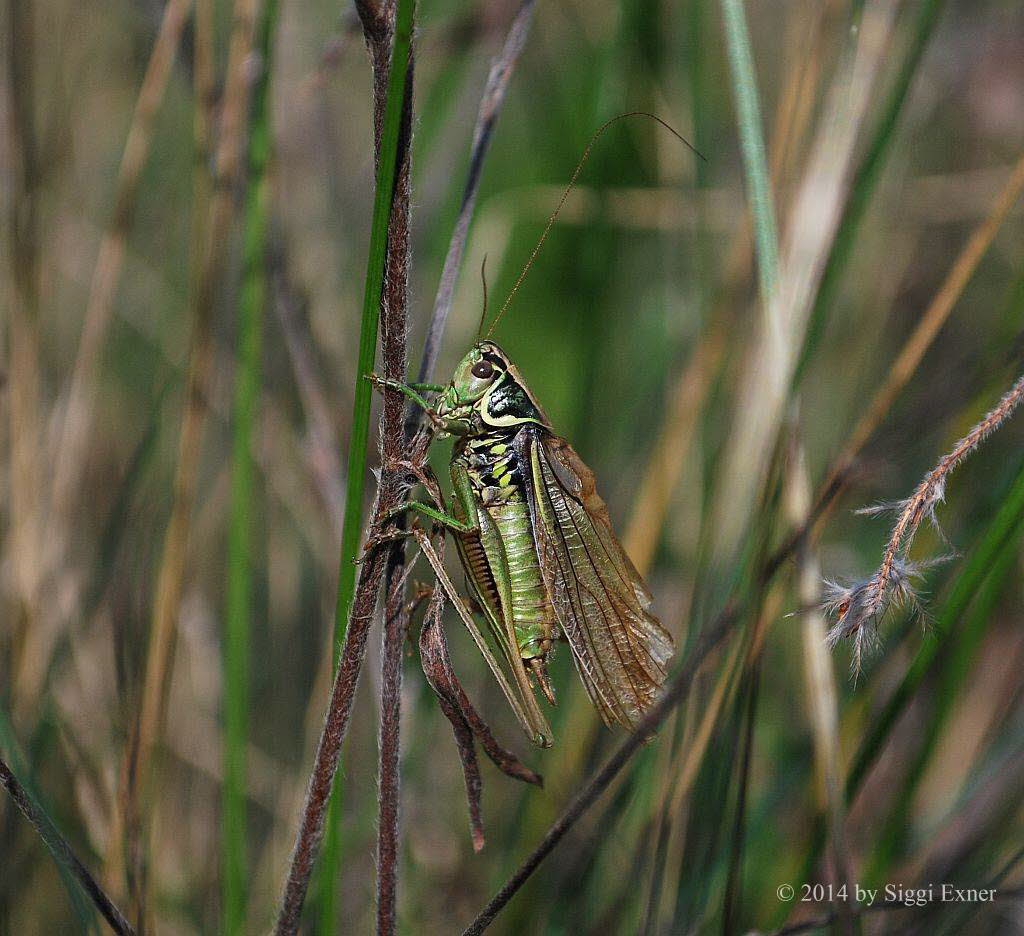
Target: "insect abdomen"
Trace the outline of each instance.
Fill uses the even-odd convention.
[[[520,654],[523,659],[544,656],[550,651],[554,620],[554,611],[548,597],[539,566],[526,501],[518,498],[512,498],[504,503],[484,507],[498,529],[506,554],[512,600],[512,619]]]

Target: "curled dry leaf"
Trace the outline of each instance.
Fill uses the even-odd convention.
[[[448,651],[441,618],[444,606],[444,592],[436,588],[431,596],[419,638],[421,665],[445,715],[451,723],[463,768],[474,848],[477,852],[483,848],[484,840],[480,803],[482,783],[475,751],[474,739],[478,740],[492,762],[506,775],[539,786],[543,785],[542,777],[521,763],[516,756],[498,743],[490,729],[470,702],[453,669]]]

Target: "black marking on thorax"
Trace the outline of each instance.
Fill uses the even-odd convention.
[[[530,419],[541,420],[542,417],[526,391],[510,374],[506,373],[505,377],[489,396],[487,403],[488,415],[495,420],[510,416],[519,419]]]
[[[502,489],[522,486],[523,476],[520,466],[519,457],[512,443],[514,437],[521,427],[513,427],[509,430],[495,430],[467,439],[455,453],[465,464],[474,487],[478,490],[490,487]]]

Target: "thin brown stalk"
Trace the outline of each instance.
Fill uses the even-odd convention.
[[[235,0],[215,166],[206,219],[196,218],[193,231],[199,250],[192,260],[198,265],[191,303],[192,328],[184,410],[179,438],[171,514],[165,536],[157,582],[139,718],[139,740],[135,778],[145,792],[150,776],[152,754],[163,729],[189,541],[203,431],[206,417],[205,393],[212,361],[211,329],[216,298],[223,281],[243,164],[251,73],[250,62],[255,32],[256,0]],[[200,96],[197,120],[200,154],[208,132],[209,89],[201,85],[196,88]],[[198,214],[206,210],[204,167],[201,163],[197,168],[197,200],[193,210]]]
[[[582,787],[532,852],[465,930],[463,936],[476,936],[484,931],[544,860],[615,778],[636,752],[687,695],[694,678],[704,661],[730,630],[735,618],[735,609],[727,608],[697,641],[684,664],[669,680],[659,701],[651,707],[636,728]]]
[[[835,73],[808,160],[788,213],[777,284],[764,302],[757,335],[738,390],[737,417],[726,448],[724,473],[717,485],[713,519],[713,554],[718,562],[731,560],[751,517],[750,506],[763,484],[785,415],[786,404],[813,302],[853,177],[853,164],[860,127],[868,114],[875,81],[889,46],[897,5],[891,0],[875,0],[865,5],[855,44],[845,53],[843,65]]]
[[[632,508],[623,543],[628,554],[642,575],[652,562],[676,486],[683,471],[696,424],[709,388],[722,362],[738,302],[729,288],[715,302],[711,326],[673,386],[664,422],[648,460]],[[796,157],[799,143],[803,139],[811,112],[810,104],[820,65],[826,7],[820,5],[809,14],[791,17],[794,46],[811,50],[811,54],[794,56],[773,120],[768,164],[773,185],[777,191]],[[727,253],[725,283],[744,282],[749,274],[753,248],[751,215],[747,211]]]
[[[348,728],[355,691],[365,652],[367,639],[384,573],[386,554],[379,549],[368,557],[361,566],[347,631],[332,689],[327,715],[317,748],[303,810],[275,932],[280,936],[297,933],[302,909],[320,843],[334,775],[337,769],[341,746]]]
[[[403,578],[404,550],[400,542],[386,549],[371,550],[360,568],[344,642],[334,680],[325,724],[320,738],[276,926],[278,935],[296,933],[321,838],[343,739],[346,733],[375,606],[387,571],[388,591]],[[406,76],[396,180],[388,229],[387,261],[381,308],[381,352],[385,377],[402,382],[406,374],[406,312],[409,253],[410,157],[412,97],[412,58]],[[380,433],[381,474],[370,529],[376,529],[406,494],[404,476],[393,468],[401,459],[405,448],[403,396],[390,390],[385,393]],[[364,1],[357,3],[371,61],[374,102],[374,149],[378,157],[387,93],[395,9],[393,3],[379,8]],[[394,880],[397,849],[390,850],[390,842],[397,842],[397,803],[399,795],[397,769],[380,779],[389,786],[380,794],[396,807],[381,819],[389,826],[382,833],[384,867],[378,867],[378,928],[385,933],[394,929]],[[398,720],[397,693],[388,717]]]
[[[918,367],[924,355],[945,323],[992,242],[996,234],[1024,188],[1024,156],[1020,157],[1002,189],[993,202],[987,215],[974,231],[950,270],[939,290],[923,314],[917,326],[893,363],[885,380],[876,392],[868,408],[857,424],[821,487],[822,492],[827,491],[848,473],[858,454],[885,418],[895,400]]]
[[[14,775],[5,761],[0,757],[0,781],[15,804],[38,833],[58,863],[72,874],[115,933],[125,936],[131,936],[134,930],[114,903],[74,852],[47,815],[33,800]]]
[[[113,212],[101,240],[93,275],[58,444],[55,454],[51,509],[51,522],[63,523],[71,499],[77,490],[85,464],[84,451],[90,439],[93,384],[104,340],[110,321],[125,254],[126,243],[134,213],[141,176],[149,157],[154,121],[166,90],[184,25],[193,0],[168,0],[135,105],[116,181]]]
[[[377,859],[378,875],[377,931],[381,935],[394,933],[396,920],[397,870],[399,842],[400,784],[400,703],[402,676],[402,658],[410,617],[404,597],[405,576],[400,573],[401,566],[395,559],[405,557],[395,550],[389,564],[382,639],[378,785],[379,805]]]
[[[383,936],[392,936],[396,925],[400,793],[399,750],[400,697],[402,649],[409,622],[404,600],[405,542],[400,540],[389,548],[385,574],[385,593],[388,599],[385,610],[381,705],[377,893],[377,932]],[[405,85],[398,155],[398,167],[388,232],[388,247],[381,315],[381,351],[385,377],[401,381],[407,373],[406,337],[410,251],[411,147],[414,56],[410,49]],[[407,453],[404,423],[405,399],[395,391],[385,394],[380,436],[381,480],[378,492],[376,526],[380,525],[391,505],[399,503],[408,494],[404,478],[393,466]],[[377,42],[363,8],[359,8],[373,64],[377,151],[386,100],[394,22],[390,18],[385,40]]]
[[[898,512],[897,519],[883,553],[881,564],[868,580],[850,587],[831,586],[826,608],[836,612],[838,620],[829,637],[833,643],[844,637],[857,636],[853,667],[859,669],[865,637],[891,604],[903,604],[915,601],[913,581],[920,573],[923,567],[910,561],[908,554],[920,524],[926,517],[935,522],[935,509],[944,501],[947,479],[953,471],[1010,417],[1024,396],[1024,375],[1013,386],[989,412],[926,474],[909,498],[894,505]]]
[[[916,371],[925,353],[945,322],[1009,212],[1024,188],[1024,156],[1022,156],[983,220],[974,231],[957,258],[935,296],[923,314],[917,327],[905,343],[869,406],[853,430],[839,455],[835,458],[818,488],[813,506],[804,524],[793,532],[767,563],[763,574],[769,577],[777,570],[779,562],[802,542],[816,538],[853,474],[860,452],[887,416],[893,403]]]
[[[473,137],[468,170],[458,217],[448,248],[426,337],[419,375],[419,382],[429,382],[436,364],[462,261],[484,162],[513,71],[526,41],[532,17],[534,0],[523,0],[513,20],[500,53],[492,64],[479,107]]]

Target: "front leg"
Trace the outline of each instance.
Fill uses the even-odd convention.
[[[479,528],[445,512],[443,500],[440,503],[441,509],[419,501],[406,501],[388,510],[382,517],[377,525],[378,531],[368,537],[363,549],[364,557],[383,545],[403,539],[414,534],[413,530],[403,528],[387,530],[383,529],[390,521],[412,510],[428,517],[443,528],[459,534],[479,533]]]
[[[383,525],[410,510],[414,510],[433,520],[446,529],[460,533],[467,533],[478,532],[478,528],[470,524],[464,522],[442,510],[420,501],[406,501],[387,511],[381,519],[380,524]]]
[[[442,430],[444,429],[444,424],[431,404],[421,395],[425,392],[440,392],[444,390],[444,386],[432,384],[406,384],[391,378],[385,378],[372,372],[365,377],[380,390],[389,389],[396,391],[405,396],[424,411],[434,426]]]

